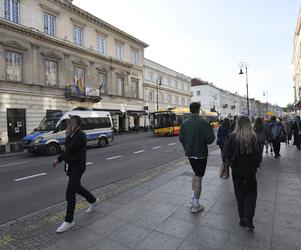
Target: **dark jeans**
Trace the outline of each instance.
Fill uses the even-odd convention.
[[[257,188],[256,173],[252,173],[246,174],[238,172],[239,171],[235,172],[232,171],[232,175],[234,187],[235,194],[238,206],[238,209],[240,220],[242,220],[245,218],[252,222],[255,212],[257,196]]]
[[[96,199],[90,192],[83,187],[81,185],[81,178],[84,171],[80,172],[82,173],[73,173],[69,175],[69,179],[66,191],[67,209],[65,219],[65,221],[69,223],[73,221],[74,214],[76,202],[76,194],[83,196],[89,203],[93,203],[97,200]]]
[[[281,143],[279,139],[274,139],[272,143],[273,143],[273,147],[275,155],[278,156],[280,152]]]

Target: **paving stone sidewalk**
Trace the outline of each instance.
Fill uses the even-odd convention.
[[[188,203],[191,195],[191,181],[192,173],[188,164],[184,164],[138,186],[134,187],[103,202],[92,215],[87,215],[83,210],[77,213],[75,219],[76,225],[71,231],[61,235],[53,241],[54,244],[46,249],[108,249],[112,250],[125,249],[160,249],[164,250],[187,249],[253,249],[290,250],[301,249],[301,152],[296,150],[293,146],[282,144],[281,159],[275,159],[271,153],[265,155],[263,165],[258,172],[258,196],[256,214],[254,219],[255,229],[254,234],[238,226],[238,217],[236,204],[233,192],[232,180],[223,180],[218,177],[220,158],[220,153],[216,150],[210,156],[204,182],[203,194],[200,201],[205,207],[205,211],[196,215],[191,214]],[[51,228],[55,230],[57,224]],[[53,236],[53,231],[48,233]]]

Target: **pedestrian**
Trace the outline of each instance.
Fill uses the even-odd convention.
[[[286,143],[288,143],[289,145],[292,135],[292,125],[289,120],[287,116],[286,119],[284,121],[284,125],[286,137]]]
[[[261,156],[260,161],[262,164],[263,154],[264,146],[267,139],[268,132],[269,131],[265,128],[263,120],[261,117],[257,117],[254,124],[254,130],[257,136],[257,137],[259,144]]]
[[[260,147],[255,133],[252,127],[250,120],[247,116],[242,116],[238,118],[236,129],[229,139],[229,150],[228,155],[232,170],[232,177],[234,186],[234,190],[237,202],[240,221],[239,226],[247,227],[252,231],[254,228],[253,219],[255,212],[257,196],[257,184],[256,175],[257,169],[260,165]]]
[[[190,111],[192,114],[192,116],[183,122],[180,131],[179,139],[184,148],[185,154],[188,158],[195,175],[192,180],[192,192],[193,190],[191,205],[191,213],[197,213],[204,210],[204,206],[200,205],[199,201],[202,189],[202,179],[205,173],[207,163],[208,151],[208,145],[213,143],[215,139],[215,136],[212,128],[209,122],[205,119],[200,116],[200,103],[196,102],[192,102],[190,105]]]
[[[219,128],[217,134],[217,144],[219,147],[221,151],[221,152],[223,163],[225,163],[225,159],[223,157],[223,151],[225,143],[229,136],[231,132],[231,127],[230,120],[227,118],[225,118],[222,123],[222,124]]]
[[[266,140],[265,144],[266,154],[268,154],[269,146],[270,148],[270,152],[273,153],[272,137],[272,136],[269,125],[270,121],[271,120],[266,120],[264,123],[264,125],[266,133]]]
[[[280,156],[281,142],[283,135],[285,135],[284,127],[283,126],[279,119],[276,118],[276,116],[273,116],[269,125],[270,131],[272,137],[272,141],[275,157],[275,158],[279,158]]]
[[[298,149],[299,151],[301,148],[300,149],[301,137],[301,123],[300,116],[296,116],[296,119],[293,125],[292,130],[294,138],[294,144]]]
[[[78,116],[70,116],[70,118],[67,122],[66,138],[65,143],[66,150],[61,154],[53,162],[53,168],[63,161],[65,162],[65,170],[69,178],[67,187],[66,191],[67,209],[66,213],[65,220],[57,230],[56,233],[61,233],[66,231],[71,228],[75,224],[73,220],[76,202],[76,194],[83,196],[90,204],[86,212],[91,214],[95,209],[99,202],[88,190],[81,186],[81,178],[86,168],[86,154],[87,138],[85,133],[81,129],[82,119]]]
[[[235,129],[236,125],[237,115],[235,115],[233,120],[231,122],[231,131],[233,132]]]

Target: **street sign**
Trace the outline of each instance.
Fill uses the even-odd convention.
[[[248,114],[248,109],[243,109],[243,110],[242,114],[247,116]]]

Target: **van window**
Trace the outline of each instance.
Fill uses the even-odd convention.
[[[97,118],[83,118],[82,121],[82,129],[85,130],[97,129],[104,128],[111,128],[111,121],[109,117],[101,117]]]

